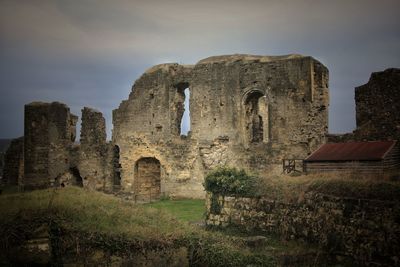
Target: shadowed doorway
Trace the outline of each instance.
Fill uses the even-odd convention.
[[[138,160],[135,165],[135,192],[137,200],[150,201],[155,199],[159,199],[161,191],[161,168],[159,160],[155,158],[150,157],[146,157]]]

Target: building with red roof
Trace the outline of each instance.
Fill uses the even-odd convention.
[[[348,172],[371,173],[382,173],[389,172],[400,169],[400,151],[398,143],[395,141],[370,141],[368,142],[357,142],[335,143],[330,143],[324,144],[304,160],[304,168],[307,173],[330,172]]]

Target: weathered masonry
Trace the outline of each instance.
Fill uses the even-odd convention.
[[[297,55],[275,56],[231,55],[212,57],[200,61],[195,65],[164,64],[155,66],[146,71],[135,83],[128,99],[123,101],[113,113],[113,134],[111,143],[106,141],[105,121],[101,113],[88,107],[82,110],[82,125],[79,144],[75,143],[77,116],[73,115],[65,104],[56,102],[50,103],[34,102],[25,106],[25,135],[20,155],[11,160],[15,166],[14,173],[19,173],[17,178],[7,179],[26,188],[35,188],[73,184],[100,190],[119,192],[125,196],[145,201],[166,195],[179,197],[204,198],[203,184],[205,173],[219,165],[233,166],[260,173],[282,172],[281,159],[303,159],[324,142],[328,127],[328,69],[311,57]],[[184,132],[185,126],[189,126],[190,132]],[[23,169],[23,176],[16,168]]]
[[[146,71],[135,83],[129,98],[121,103],[118,109],[113,111],[113,142],[118,158],[115,183],[124,191],[133,192],[141,199],[157,197],[163,194],[188,197],[204,197],[202,185],[205,173],[218,165],[229,165],[247,169],[253,172],[282,172],[281,161],[285,158],[305,158],[324,142],[328,127],[328,69],[311,57],[296,55],[269,57],[271,56],[232,55],[212,57],[200,61],[195,65],[164,64],[155,66]],[[181,124],[188,95],[190,115],[190,132],[186,135],[181,134]]]
[[[78,117],[74,115],[70,114],[69,108],[64,104],[56,102],[50,103],[34,102],[25,106],[24,144],[24,176],[22,184],[27,188],[44,188],[54,183],[56,177],[68,170],[70,164],[69,149],[75,139],[76,131],[75,127]]]
[[[336,255],[341,259],[350,259],[353,264],[347,266],[399,266],[398,258],[400,231],[398,199],[389,200],[383,196],[381,198],[363,199],[340,196],[328,195],[308,190],[298,201],[292,201],[272,199],[267,196],[251,198],[226,196],[216,196],[209,192],[206,198],[206,224],[212,226],[225,227],[229,225],[249,230],[261,231],[281,236],[286,239],[300,239],[308,243],[313,243],[326,250],[332,255]],[[210,208],[217,205],[218,209]]]
[[[340,135],[330,135],[328,140],[333,142],[348,141],[368,141],[391,140],[400,140],[400,69],[394,68],[390,68],[380,72],[375,72],[371,74],[369,81],[365,84],[355,88],[356,120],[357,129],[351,133]]]
[[[377,140],[400,140],[400,69],[391,68],[381,72],[372,73],[370,78],[367,84],[355,88],[356,112],[356,118],[357,128],[356,133],[358,139]]]
[[[76,124],[78,117],[70,113],[70,109],[65,104],[57,102],[48,103],[40,102],[33,102],[25,106],[25,133],[24,137],[12,140],[5,156],[5,162],[4,179],[6,184],[18,185],[24,189],[33,189],[72,184],[99,190],[113,191],[113,147],[110,142],[106,142],[105,120],[100,112],[86,107],[82,110],[82,126],[80,138],[80,144],[75,143],[76,135]]]

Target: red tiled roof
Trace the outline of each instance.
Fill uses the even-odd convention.
[[[379,160],[383,159],[387,152],[393,148],[397,141],[372,141],[370,142],[358,142],[336,143],[328,143],[323,145],[317,150],[310,155],[305,161],[349,161],[372,160]]]

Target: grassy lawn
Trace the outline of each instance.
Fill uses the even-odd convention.
[[[59,251],[79,247],[88,250],[101,249],[113,255],[124,255],[128,257],[132,251],[163,250],[175,247],[187,247],[192,266],[276,266],[282,255],[301,255],[311,251],[309,247],[299,243],[282,241],[276,237],[268,236],[265,244],[259,249],[250,248],[243,239],[246,235],[235,231],[230,232],[206,230],[186,222],[191,221],[202,221],[205,209],[204,200],[168,200],[142,205],[136,204],[102,193],[75,187],[69,187],[61,189],[51,189],[20,193],[10,193],[0,195],[0,261],[2,251],[6,251],[10,247],[18,245],[44,224],[52,225],[54,233],[59,237],[59,244],[65,246]]]
[[[187,199],[183,200],[164,200],[148,204],[145,204],[145,207],[149,207],[153,208],[167,212],[178,219],[182,221],[191,222],[196,222],[204,220],[205,206],[205,201],[198,199]]]
[[[204,211],[204,200],[161,201],[156,203],[141,205],[119,199],[110,195],[75,187],[68,187],[56,190],[51,189],[20,193],[9,193],[0,195],[0,251],[5,251],[9,247],[15,246],[21,243],[42,225],[51,223],[60,233],[60,243],[68,247],[84,247],[88,250],[100,248],[106,251],[120,255],[129,255],[130,251],[136,251],[156,249],[160,250],[172,247],[185,247],[189,249],[191,260],[195,266],[243,266],[250,265],[275,266],[280,253],[289,249],[276,246],[274,242],[270,242],[276,249],[266,252],[255,252],[250,248],[239,238],[214,231],[210,232],[193,225],[188,224],[187,221],[201,221]]]

